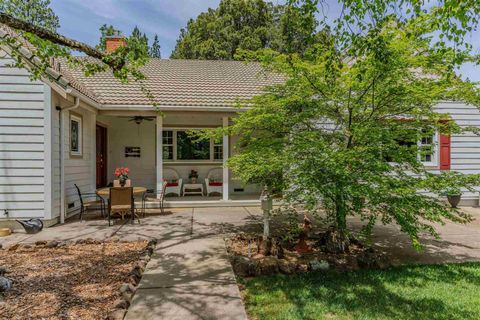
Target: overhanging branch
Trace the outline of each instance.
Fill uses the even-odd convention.
[[[100,60],[114,70],[121,69],[125,63],[118,63],[118,59],[111,59],[108,55],[85,43],[72,39],[49,30],[24,21],[11,16],[0,11],[0,23],[15,29],[31,33],[45,40],[47,40],[55,44],[67,47],[84,53],[89,56]]]

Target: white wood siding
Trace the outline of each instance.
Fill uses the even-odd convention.
[[[95,124],[96,115],[80,106],[71,111],[82,117],[83,153],[83,157],[70,157],[70,111],[63,111],[62,115],[65,121],[66,127],[63,128],[66,148],[63,157],[65,165],[65,208],[68,215],[78,212],[80,203],[77,192],[74,185],[77,184],[82,192],[94,192],[95,188]],[[52,161],[53,183],[53,213],[54,217],[59,216],[60,212],[60,133],[59,112],[56,112],[53,121],[53,136],[54,142],[52,147],[53,153]],[[59,95],[54,94],[53,100],[55,104],[64,108],[71,106],[72,104],[67,104]],[[73,207],[68,207],[73,204]]]
[[[9,212],[8,218],[18,218],[45,217],[46,211],[44,198],[45,188],[45,154],[44,150],[45,130],[45,120],[44,116],[46,99],[49,92],[45,92],[45,85],[39,81],[31,81],[27,70],[12,68],[8,65],[14,62],[5,53],[0,51],[0,219],[6,218],[5,209]]]
[[[480,136],[470,133],[466,133],[462,134],[456,134],[451,136],[451,170],[457,171],[466,174],[476,174],[480,173]],[[471,126],[480,126],[480,112],[476,107],[467,105],[463,103],[445,102],[438,104],[436,108],[437,112],[449,114],[461,127]],[[479,199],[479,193],[465,192],[462,198],[469,199]],[[480,187],[476,189],[480,191]]]

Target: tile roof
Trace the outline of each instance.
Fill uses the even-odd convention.
[[[266,86],[284,82],[283,77],[277,74],[265,72],[259,63],[252,62],[247,64],[237,61],[180,60],[179,60],[151,59],[141,70],[147,79],[140,81],[131,81],[123,83],[109,72],[98,73],[92,76],[86,77],[80,69],[67,66],[63,63],[60,72],[68,78],[73,86],[99,103],[105,105],[150,105],[154,102],[161,106],[183,106],[226,107],[235,105],[239,100],[249,99],[261,93]],[[153,95],[153,101],[148,96],[142,86]]]
[[[103,72],[87,77],[79,67],[68,65],[64,59],[53,59],[51,68],[47,68],[47,76],[65,88],[69,86],[77,90],[97,103],[104,106],[151,106],[153,102],[160,106],[191,107],[232,107],[239,101],[249,99],[261,93],[266,86],[283,83],[285,79],[281,75],[265,71],[259,63],[254,62],[246,63],[238,61],[186,60],[151,59],[141,70],[146,77],[142,82],[131,81],[124,83],[114,77],[112,72]],[[34,54],[35,48],[15,31],[5,25],[0,24],[0,38],[13,37],[17,40],[17,45],[21,45],[20,52],[25,60],[34,65],[39,59]],[[147,92],[151,93],[153,100],[148,96]],[[87,57],[79,59],[93,59]]]

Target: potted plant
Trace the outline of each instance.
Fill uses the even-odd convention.
[[[458,186],[454,185],[451,185],[446,187],[444,193],[447,198],[448,201],[452,208],[457,208],[457,206],[459,203],[460,202],[462,193],[460,188]]]
[[[124,187],[129,177],[128,178],[129,168],[127,167],[119,167],[115,169],[115,175],[116,177],[119,181],[121,187]]]
[[[191,170],[190,175],[189,173],[189,177],[190,183],[194,184],[197,183],[198,176],[198,172],[194,170]]]
[[[446,196],[448,201],[452,208],[457,208],[457,207],[461,200],[462,194],[462,189],[464,189],[472,192],[476,192],[474,187],[480,185],[480,176],[476,174],[468,175],[453,171],[449,171],[441,174],[440,177],[442,178],[439,182],[440,195]]]

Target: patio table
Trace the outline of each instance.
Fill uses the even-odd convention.
[[[147,191],[147,188],[143,187],[133,187],[133,192],[134,196],[141,196],[142,202],[142,213],[145,214],[145,201],[144,196]],[[108,187],[104,187],[106,188],[100,188],[96,190],[96,193],[100,196],[105,197],[109,197],[110,191]]]
[[[133,194],[137,196],[142,195],[147,192],[147,188],[143,187],[133,187]],[[98,195],[105,197],[108,197],[109,195],[109,189],[111,189],[107,187],[105,188],[100,188],[96,190]]]

